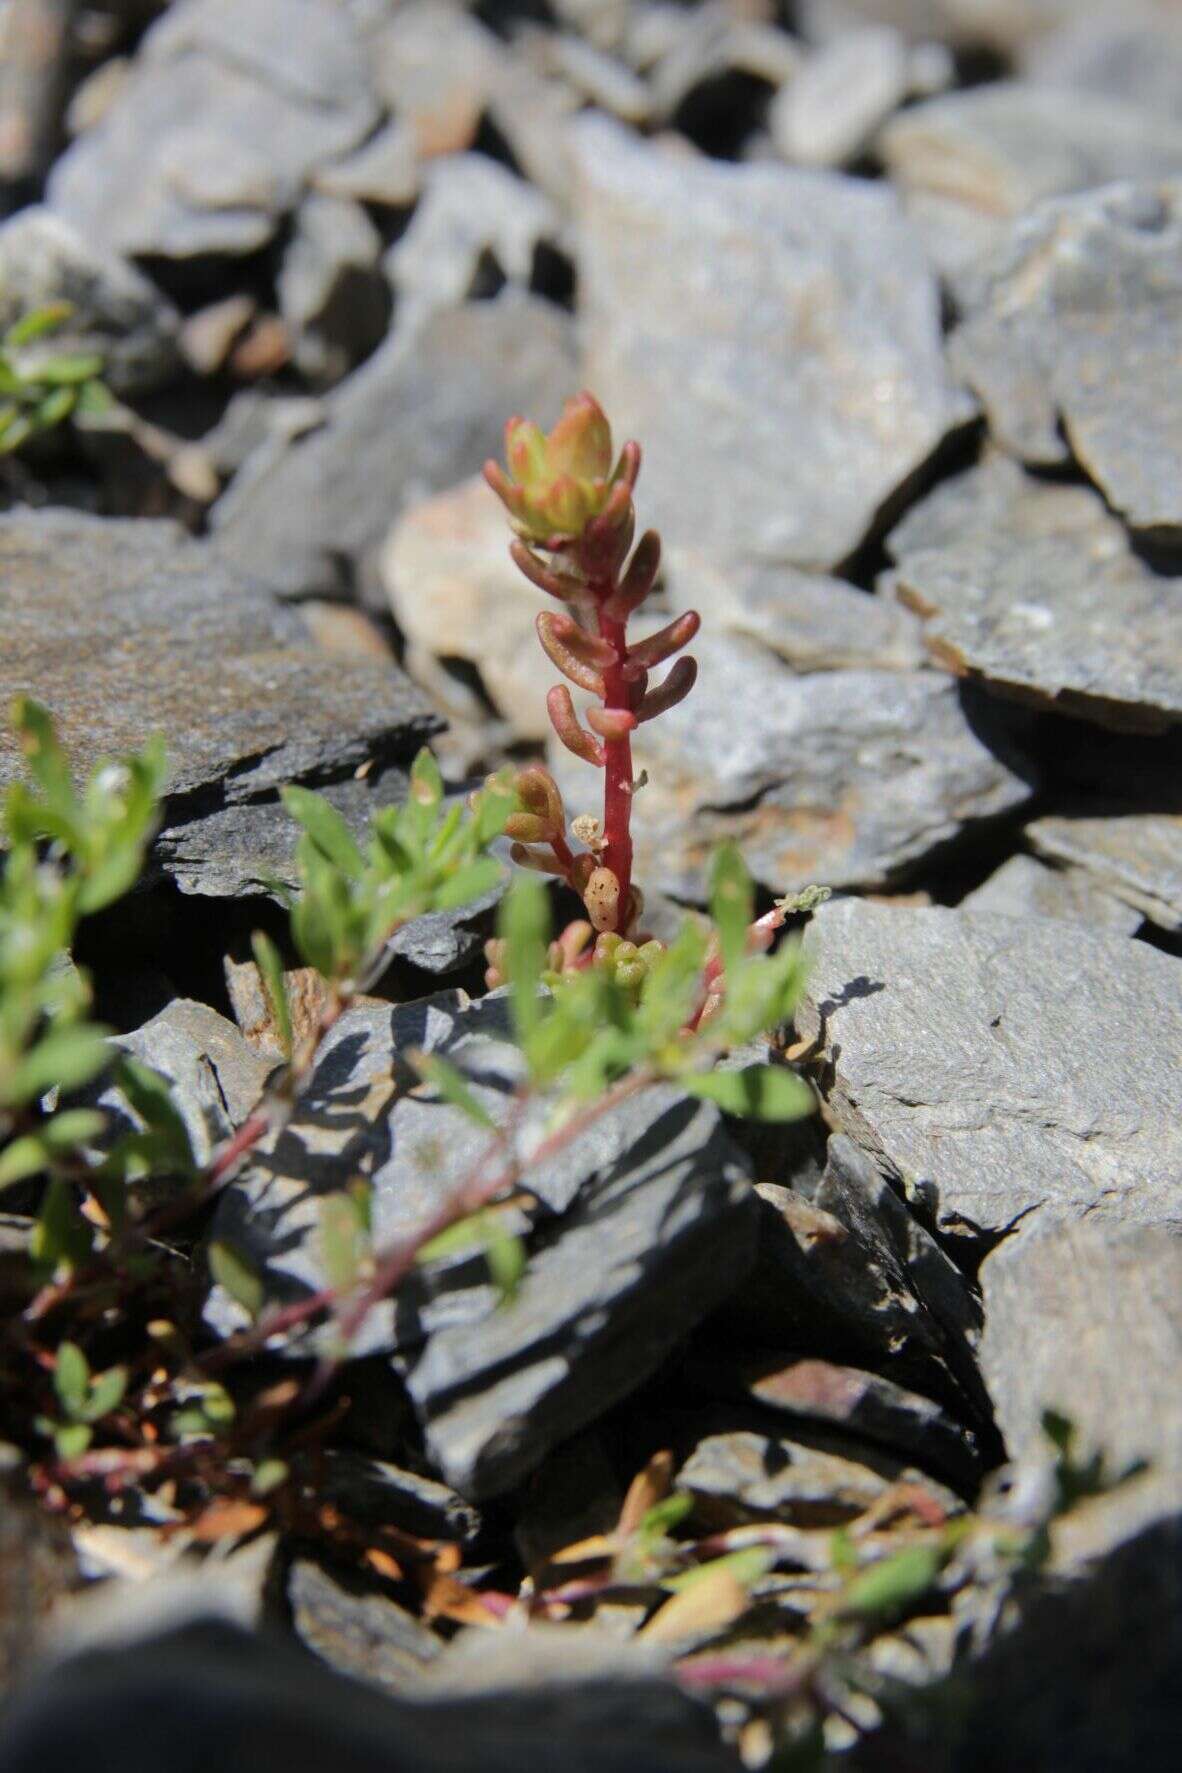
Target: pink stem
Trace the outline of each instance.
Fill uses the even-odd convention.
[[[630,897],[633,854],[630,830],[633,772],[630,731],[604,740],[605,774],[603,831],[605,842],[603,863],[619,880],[620,918],[627,919]],[[614,662],[603,667],[604,709],[630,712],[628,684],[625,677],[628,653],[624,620],[614,619],[607,614],[604,605],[612,587],[594,587],[598,609],[600,636],[613,648]]]

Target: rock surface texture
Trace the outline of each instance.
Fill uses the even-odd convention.
[[[1182,578],[1156,572],[1132,549],[1128,535],[1095,494],[1078,487],[1033,479],[1003,457],[993,455],[976,468],[944,484],[909,513],[888,540],[898,566],[894,582],[899,597],[925,619],[925,642],[938,662],[1008,693],[1124,730],[1156,731],[1182,719]]]
[[[578,235],[586,268],[584,373],[625,436],[640,436],[646,447],[646,510],[651,520],[715,556],[827,569],[856,552],[881,510],[971,410],[948,378],[940,346],[937,290],[916,241],[888,191],[831,175],[770,167],[735,168],[694,162],[634,142],[600,121],[580,134]]]
[[[974,1235],[1007,1231],[1027,1219],[1177,1224],[1182,1213],[1179,1075],[1169,1058],[1182,1034],[1174,957],[1099,931],[1073,930],[1069,943],[1047,942],[1043,925],[977,911],[910,910],[844,900],[821,908],[806,941],[814,966],[801,1030],[818,1041],[824,1087],[834,1116],[857,1145],[885,1163],[941,1228]]]

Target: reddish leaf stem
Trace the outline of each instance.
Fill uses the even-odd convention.
[[[626,731],[621,736],[604,738],[605,771],[603,833],[605,841],[603,861],[619,881],[620,920],[625,927],[629,914],[633,854],[630,826],[633,795],[633,773],[630,732]],[[609,583],[591,586],[597,605],[600,636],[614,650],[614,662],[603,667],[604,709],[630,713],[630,687],[625,675],[628,658],[625,620],[614,619],[606,613],[605,604],[614,587]]]

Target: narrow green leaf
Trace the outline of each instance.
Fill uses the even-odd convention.
[[[90,1367],[85,1355],[78,1345],[68,1340],[61,1342],[56,1351],[53,1375],[54,1389],[61,1405],[71,1419],[81,1418],[87,1397],[90,1379]]]
[[[525,1048],[543,1020],[544,1007],[540,992],[549,928],[548,906],[544,887],[532,873],[520,872],[502,902],[498,930],[505,943],[505,969],[510,988],[512,1021],[518,1043]]]
[[[323,1197],[317,1204],[317,1218],[319,1253],[329,1286],[339,1292],[349,1291],[358,1278],[363,1250],[362,1230],[356,1205],[346,1192]]]
[[[496,1131],[496,1122],[477,1098],[459,1070],[441,1055],[416,1052],[410,1054],[410,1062],[421,1077],[433,1086],[442,1097],[474,1123],[492,1132]]]
[[[946,1560],[946,1548],[941,1544],[920,1544],[907,1547],[864,1570],[850,1581],[841,1599],[840,1611],[847,1616],[871,1617],[905,1611],[932,1588]]]
[[[68,418],[76,403],[77,397],[77,388],[70,386],[56,386],[34,407],[34,421],[39,429],[46,430],[53,428]]]
[[[727,1569],[743,1587],[749,1587],[769,1571],[775,1563],[775,1551],[769,1548],[756,1546],[736,1550],[677,1574],[662,1578],[662,1586],[675,1592],[682,1592],[722,1569]]]
[[[490,892],[504,879],[505,871],[501,863],[494,857],[486,856],[465,864],[443,882],[434,895],[434,908],[440,910],[453,909],[483,897]]]
[[[126,1393],[127,1373],[125,1368],[119,1366],[111,1368],[94,1378],[84,1408],[85,1419],[91,1423],[99,1421],[119,1407]]]
[[[10,1105],[21,1105],[35,1100],[54,1087],[69,1092],[88,1082],[100,1072],[111,1056],[107,1043],[108,1031],[98,1025],[80,1023],[51,1027],[38,1043],[16,1064],[0,1086],[0,1100]]]
[[[59,1458],[68,1461],[79,1457],[88,1450],[92,1439],[92,1429],[84,1423],[69,1423],[58,1427],[54,1435],[55,1449]]]
[[[34,374],[37,381],[55,387],[74,387],[91,381],[100,376],[104,367],[103,357],[96,354],[74,354],[50,358],[36,364]]]
[[[647,1510],[640,1524],[639,1535],[643,1540],[654,1540],[664,1538],[692,1512],[694,1504],[693,1495],[684,1491],[676,1491]]]
[[[715,1102],[727,1113],[761,1121],[784,1122],[799,1119],[813,1111],[814,1099],[806,1084],[790,1070],[781,1066],[752,1066],[736,1071],[717,1071],[681,1076],[678,1082],[687,1092]]]
[[[516,1295],[526,1268],[526,1255],[524,1243],[520,1237],[508,1231],[496,1213],[487,1215],[485,1252],[491,1279],[499,1294],[499,1300],[502,1305],[510,1304]]]
[[[282,799],[287,810],[307,834],[325,857],[351,879],[360,880],[365,874],[365,858],[347,822],[325,797],[307,789],[295,785],[282,788]]]
[[[252,1321],[258,1317],[264,1303],[265,1295],[263,1280],[253,1260],[240,1250],[224,1240],[212,1240],[208,1252],[208,1263],[212,1279],[224,1288],[231,1298],[245,1310]]]
[[[0,1155],[0,1189],[49,1168],[55,1157],[69,1154],[98,1137],[106,1126],[106,1116],[96,1110],[77,1109],[63,1111],[35,1131],[13,1141]]]
[[[63,299],[44,304],[21,317],[4,332],[3,341],[5,348],[18,349],[58,330],[74,312],[73,304]]]
[[[273,1457],[260,1460],[254,1468],[251,1484],[251,1494],[257,1498],[266,1497],[286,1482],[289,1476],[289,1467],[283,1460]]]
[[[289,999],[281,957],[273,941],[264,931],[256,930],[251,937],[252,949],[284,1056],[290,1062],[293,1051],[293,1033]]]
[[[436,759],[427,747],[423,747],[417,755],[411,768],[409,790],[410,796],[416,803],[434,809],[442,802],[444,790],[443,779]]]
[[[709,904],[711,916],[718,933],[724,972],[729,972],[742,958],[746,951],[747,933],[752,919],[754,896],[751,878],[737,846],[727,842],[716,850],[712,862]]]
[[[95,379],[86,382],[80,387],[75,413],[76,417],[96,417],[109,413],[116,404],[114,397],[102,381]]]
[[[154,1136],[159,1164],[184,1175],[194,1175],[197,1166],[187,1126],[174,1100],[169,1080],[139,1059],[129,1054],[120,1053],[113,1063],[113,1077],[134,1111]]]
[[[34,1261],[54,1271],[62,1267],[73,1267],[86,1259],[93,1245],[93,1230],[79,1212],[74,1189],[60,1177],[52,1179],[47,1189],[33,1233],[31,1251]]]

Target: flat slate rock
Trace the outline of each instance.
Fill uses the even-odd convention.
[[[1030,786],[1014,767],[975,730],[954,684],[928,670],[834,670],[795,676],[773,652],[742,636],[708,633],[692,648],[701,665],[698,683],[686,701],[638,731],[632,747],[637,768],[649,774],[635,836],[638,878],[678,898],[702,901],[714,848],[727,838],[738,842],[756,879],[778,894],[815,882],[838,887],[882,887],[974,822],[1012,810],[1029,797]],[[549,760],[573,810],[590,803],[595,787],[590,771],[552,741]]]
[[[1051,814],[1034,821],[1027,829],[1027,838],[1039,855],[1077,871],[1097,890],[1170,932],[1182,929],[1182,812],[1114,812],[1102,815],[1081,810],[1073,814]]]
[[[802,1432],[800,1436],[771,1435],[744,1429],[704,1437],[678,1472],[677,1487],[693,1494],[697,1514],[710,1525],[725,1526],[768,1519],[804,1528],[831,1527],[849,1521],[881,1501],[898,1483],[927,1483],[922,1473],[898,1459],[838,1435]],[[952,1503],[946,1492],[942,1500]]]
[[[1042,1411],[1052,1408],[1075,1422],[1081,1451],[1102,1449],[1111,1470],[1119,1471],[1135,1460],[1149,1460],[1154,1475],[1172,1477],[1176,1510],[1182,1515],[1182,1412],[1179,1408],[1178,1376],[1182,1359],[1182,1225],[1174,1223],[1118,1226],[1089,1222],[1038,1227],[1007,1240],[988,1256],[980,1271],[986,1312],[980,1359],[1011,1455],[1034,1459],[1047,1450],[1041,1427]]]
[[[376,1592],[331,1571],[308,1557],[295,1559],[287,1576],[286,1593],[294,1633],[308,1649],[339,1673],[397,1692],[442,1650],[442,1641],[421,1621],[386,1594]]]
[[[716,1110],[662,1085],[632,1100],[603,1122],[604,1156],[561,1221],[542,1227],[514,1299],[478,1324],[454,1324],[433,1332],[421,1357],[408,1364],[407,1383],[424,1427],[429,1452],[447,1480],[464,1495],[481,1497],[507,1490],[537,1466],[551,1447],[577,1432],[648,1378],[688,1331],[741,1283],[754,1255],[754,1203],[737,1153]]]
[[[783,562],[825,571],[854,553],[888,502],[972,410],[947,377],[941,345],[937,288],[918,243],[889,189],[833,174],[773,166],[728,166],[647,146],[601,118],[579,124],[580,309],[584,324],[585,373],[622,437],[638,436],[647,452],[640,504],[642,519],[720,560]]]
[[[501,453],[506,415],[523,410],[549,425],[575,382],[570,319],[551,305],[510,291],[494,302],[477,302],[436,315],[420,328],[396,329],[374,355],[340,384],[324,402],[325,424],[275,451],[255,470],[249,460],[210,514],[215,545],[229,560],[286,595],[334,594],[348,589],[403,507],[478,471],[487,457]]]
[[[1039,201],[1123,179],[1163,179],[1182,172],[1182,122],[1147,113],[1138,105],[1083,92],[1013,81],[989,83],[932,98],[895,115],[882,131],[877,144],[891,179],[908,195],[936,195],[996,223],[1030,208]]]
[[[1156,732],[1182,719],[1182,579],[1156,573],[1131,550],[1126,532],[1094,493],[1083,488],[1033,479],[1007,458],[992,454],[981,465],[940,486],[900,522],[887,543],[898,564],[894,582],[901,600],[925,618],[925,640],[936,661],[959,674],[980,678],[998,691],[1123,730]]]
[[[169,754],[161,861],[177,855],[186,884],[225,891],[239,880],[245,852],[265,862],[278,846],[274,792],[287,781],[351,776],[359,767],[408,759],[441,723],[402,673],[392,663],[330,656],[313,645],[299,617],[209,549],[166,521],[101,519],[52,509],[0,517],[0,613],[6,640],[0,663],[0,704],[22,691],[45,697],[75,769],[82,773],[100,759],[138,748],[154,733],[164,734]],[[0,784],[17,778],[22,768],[14,741],[0,734]],[[263,798],[256,825],[243,804]]]
[[[766,1347],[791,1347],[799,1353],[847,1360],[939,1399],[970,1421],[986,1422],[990,1413],[971,1354],[982,1325],[979,1302],[964,1276],[911,1211],[878,1165],[846,1136],[830,1137],[825,1172],[809,1201],[788,1187],[757,1183],[760,1206],[758,1259],[751,1275],[725,1313],[726,1335]]]
[[[114,1040],[112,1045],[163,1075],[171,1085],[172,1099],[184,1122],[197,1164],[206,1164],[215,1148],[247,1119],[263,1093],[275,1061],[252,1048],[236,1025],[202,1002],[178,997],[138,1028]],[[109,1115],[104,1144],[140,1125],[140,1121],[115,1083],[100,1081],[85,1093]]]
[[[870,595],[842,579],[785,565],[742,566],[731,563],[713,563],[674,544],[663,553],[665,592],[672,609],[698,608],[710,629],[721,628],[759,640],[798,672],[869,668],[907,670],[920,667],[927,659],[918,618],[888,597]]]
[[[318,165],[346,154],[367,136],[381,114],[369,88],[362,43],[341,8],[319,0],[182,0],[148,32],[129,77],[99,124],[84,133],[55,164],[47,188],[48,205],[75,224],[83,235],[129,255],[150,255],[173,259],[252,252],[269,242],[284,214],[294,209],[306,181]]]
[[[397,295],[399,326],[453,307],[469,296],[480,277],[491,273],[522,290],[529,289],[540,244],[553,245],[559,230],[558,212],[542,192],[484,154],[456,154],[428,162],[422,174],[423,191],[409,223],[385,256],[384,269]]]
[[[993,436],[1006,450],[1035,465],[1055,465],[1075,457],[1133,529],[1176,542],[1182,522],[1182,182],[1119,186],[1047,203],[1017,221],[1006,243],[958,281],[957,294],[964,320],[951,339],[950,361],[982,400]]]
[[[961,901],[962,909],[994,912],[1020,918],[1052,918],[1131,936],[1142,926],[1142,913],[1111,894],[1083,868],[1049,865],[1028,854],[1018,854],[1008,859],[990,877]]]
[[[301,830],[277,795],[223,806],[166,828],[159,833],[153,851],[183,892],[214,898],[268,896],[280,898],[279,887],[291,889],[299,885],[294,855]],[[405,770],[394,765],[325,785],[321,790],[361,838],[374,811],[404,799],[409,777]]]
[[[902,909],[845,899],[819,908],[804,938],[814,968],[797,1021],[801,1034],[819,1040],[822,1087],[839,1128],[901,1180],[907,1193],[950,1234],[998,1233],[1035,1214],[1044,1219],[1182,1223],[1182,1075],[1176,1062],[1182,1036],[1179,963],[1174,957],[1121,936],[1073,927],[1065,940],[1045,922],[946,908]]]
[[[832,1431],[891,1450],[954,1484],[969,1484],[980,1472],[980,1453],[975,1436],[934,1401],[873,1373],[823,1359],[793,1356],[769,1357],[747,1364],[708,1359],[693,1368],[693,1375],[718,1395],[737,1397],[800,1425]]]
[[[646,1378],[671,1346],[741,1278],[754,1252],[753,1206],[740,1160],[715,1109],[659,1087],[606,1114],[549,1161],[526,1169],[522,1182],[539,1206],[505,1212],[505,1229],[532,1239],[527,1269],[515,1301],[501,1309],[479,1248],[458,1251],[419,1269],[394,1300],[375,1308],[353,1344],[353,1355],[400,1351],[435,1465],[465,1497],[496,1493],[533,1468],[549,1450]],[[237,1248],[259,1270],[268,1299],[288,1301],[328,1284],[320,1230],[320,1201],[360,1177],[371,1184],[374,1239],[379,1248],[413,1228],[464,1180],[488,1152],[489,1136],[417,1081],[404,1056],[415,1047],[444,1054],[463,1069],[489,1112],[501,1117],[520,1075],[520,1052],[508,1041],[507,1001],[497,996],[470,1005],[460,993],[399,1007],[348,1011],[326,1037],[296,1118],[263,1144],[220,1201],[211,1235]],[[207,1320],[219,1335],[241,1328],[245,1317],[219,1286],[207,1304]],[[540,1114],[520,1130],[526,1154],[541,1134]]]

